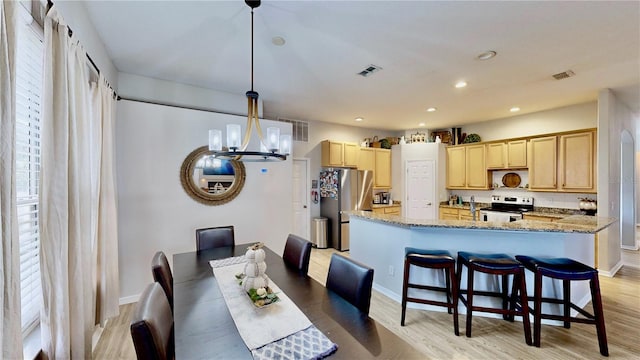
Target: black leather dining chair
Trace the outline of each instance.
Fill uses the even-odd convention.
[[[170,306],[173,311],[173,278],[172,274],[171,269],[166,256],[162,251],[157,251],[153,258],[151,266],[152,270],[152,274],[155,282],[158,282],[161,286],[165,293]]]
[[[234,233],[234,226],[223,226],[221,227],[216,227],[196,229],[196,246],[198,251],[219,247],[231,246],[235,246]]]
[[[289,234],[285,246],[283,254],[283,260],[285,264],[296,269],[302,274],[306,275],[308,271],[312,244],[308,241],[301,237],[293,234]]]
[[[334,253],[331,258],[326,283],[326,288],[336,293],[356,307],[365,314],[369,313],[374,270],[367,266],[356,261]]]
[[[130,330],[136,353],[138,359],[174,359],[174,340],[173,317],[169,304],[162,288],[159,283],[155,282],[146,287],[137,304],[136,309],[131,321]]]

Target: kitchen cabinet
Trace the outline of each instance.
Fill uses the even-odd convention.
[[[465,161],[466,149],[464,146],[458,146],[456,147],[449,147],[446,149],[447,153],[446,169],[447,173],[447,180],[446,187],[449,189],[464,189],[466,185],[466,159]]]
[[[541,191],[557,191],[557,136],[550,136],[548,137],[535,138],[530,140],[529,176],[529,189]]]
[[[562,191],[585,192],[596,192],[595,159],[596,150],[595,133],[594,131],[578,133],[559,136],[559,171],[558,183]]]
[[[374,188],[391,188],[391,150],[385,149],[381,149],[375,148],[375,157],[374,184]]]
[[[328,140],[326,140],[321,142],[321,165],[324,167],[357,167],[358,163],[358,145],[355,143],[343,142]]]
[[[444,220],[464,220],[471,221],[473,220],[473,216],[468,208],[456,208],[441,206],[439,209],[439,219]],[[479,210],[476,210],[476,220],[480,220]]]
[[[400,215],[401,211],[401,206],[399,205],[391,205],[387,206],[374,208],[371,210],[375,213],[381,214]]]
[[[595,155],[596,151],[595,131],[588,131],[531,139],[530,143],[529,182],[530,190],[542,191],[596,193]]]
[[[359,150],[358,165],[358,170],[375,170],[375,150],[377,149],[371,148],[365,148],[361,147]]]
[[[485,156],[485,144],[471,145],[447,147],[447,189],[488,189],[489,183],[489,174],[486,167]]]
[[[553,222],[559,219],[556,217],[549,217],[541,215],[533,215],[524,213],[523,216],[523,220],[538,221],[549,222]]]
[[[374,170],[374,188],[382,188],[387,189],[391,188],[391,150],[379,148],[359,148],[359,152],[357,164],[358,170]]]
[[[487,169],[510,169],[527,168],[527,142],[526,138],[521,140],[516,140],[505,142],[486,144],[486,165]]]

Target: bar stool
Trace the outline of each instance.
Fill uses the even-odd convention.
[[[459,289],[459,298],[467,308],[466,325],[466,336],[471,338],[472,312],[476,311],[502,314],[505,320],[513,321],[515,315],[522,316],[526,343],[531,346],[531,334],[528,304],[524,271],[524,266],[513,258],[505,254],[484,254],[460,251],[458,255],[457,273],[459,285],[461,284],[462,266],[467,266],[467,290]],[[474,271],[502,276],[502,292],[488,291],[480,291],[474,290]],[[502,298],[502,308],[492,308],[473,305],[473,295]],[[508,275],[513,275],[513,283],[510,296],[508,292]],[[521,297],[518,305],[518,293]],[[465,299],[464,293],[468,294]]]
[[[541,319],[562,320],[565,328],[570,328],[572,322],[591,324],[596,326],[600,352],[604,356],[608,356],[608,349],[599,283],[597,270],[577,261],[566,258],[539,258],[519,255],[515,258],[522,263],[526,268],[535,274],[533,316],[534,314],[534,345],[540,348]],[[593,315],[571,302],[570,289],[570,281],[579,281],[582,280],[589,280],[592,299]],[[563,299],[542,297],[542,276],[563,280]],[[542,302],[563,304],[563,315],[542,314]],[[587,318],[571,317],[570,310],[575,310]]]
[[[406,306],[407,302],[412,302],[437,306],[447,307],[449,315],[453,312],[454,330],[455,335],[459,336],[458,313],[458,290],[457,279],[455,273],[455,260],[448,251],[440,250],[428,250],[406,247],[405,252],[403,288],[402,305],[401,326],[405,325]],[[444,269],[445,275],[446,287],[409,283],[410,269],[411,265],[423,268],[434,269]],[[439,301],[412,297],[408,297],[408,288],[444,292],[446,295],[446,301]]]

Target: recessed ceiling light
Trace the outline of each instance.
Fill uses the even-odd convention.
[[[498,54],[494,51],[486,51],[484,52],[479,54],[476,58],[479,60],[488,60],[496,56]]]
[[[424,127],[426,124],[423,122],[422,122],[418,124],[420,127]]]
[[[457,88],[463,88],[467,86],[467,83],[464,81],[460,81],[455,84],[456,89]]]
[[[283,46],[286,42],[284,38],[279,36],[277,36],[272,38],[272,43],[277,46]]]
[[[356,123],[357,122],[360,122],[364,120],[364,118],[360,117],[359,117],[355,118]]]
[[[520,108],[518,107],[512,107],[510,110],[510,112],[516,112],[520,111]]]
[[[429,107],[428,109],[427,107],[427,112],[434,112],[438,109],[434,107]]]

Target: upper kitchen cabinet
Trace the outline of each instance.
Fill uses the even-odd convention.
[[[375,148],[365,148],[361,147],[359,150],[358,165],[358,170],[375,170]]]
[[[447,159],[446,163],[447,179],[446,187],[449,189],[464,189],[466,186],[466,161],[465,157],[466,151],[466,147],[462,146],[455,147],[447,147]]]
[[[543,191],[591,193],[596,193],[595,155],[596,151],[595,131],[583,131],[546,137],[531,139],[530,144],[529,182],[530,190]]]
[[[526,139],[503,142],[486,144],[486,163],[487,169],[510,169],[527,168],[527,141]]]
[[[391,188],[391,150],[385,149],[381,149],[375,148],[375,154],[374,187],[379,188]]]
[[[321,148],[322,152],[321,157],[321,165],[324,167],[357,167],[358,163],[358,145],[354,143],[326,140],[321,143]]]
[[[535,138],[530,140],[529,179],[529,190],[556,191],[557,187],[557,136],[550,136],[548,137]]]
[[[559,183],[561,190],[571,192],[596,192],[596,177],[594,173],[595,165],[596,144],[594,131],[563,135],[559,136],[559,145],[560,149],[559,154]]]
[[[447,189],[488,189],[489,183],[489,175],[486,165],[485,144],[480,144],[476,145],[471,145],[447,147]]]

